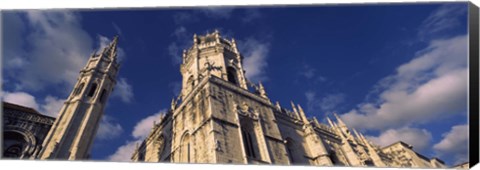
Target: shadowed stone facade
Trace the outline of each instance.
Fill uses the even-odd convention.
[[[383,148],[371,143],[360,133],[353,129],[349,129],[345,123],[334,113],[335,121],[327,117],[328,124],[322,124],[315,117],[307,118],[302,106],[291,103],[291,109],[283,108],[278,102],[272,103],[267,94],[262,84],[253,84],[246,79],[242,63],[243,57],[238,50],[235,40],[228,40],[221,37],[217,30],[213,33],[202,36],[193,35],[193,46],[183,52],[183,61],[180,69],[183,79],[181,92],[178,98],[172,100],[171,108],[160,119],[154,126],[147,138],[137,147],[132,156],[132,161],[159,162],[256,164],[273,164],[290,165],[295,164],[329,166],[425,167],[444,167],[443,162],[435,158],[430,160],[413,151],[411,147],[406,147],[402,142]]]
[[[53,117],[46,116],[31,108],[26,107],[6,102],[2,102],[3,106],[3,135],[2,158],[13,159],[28,159],[34,157],[41,149],[43,141],[55,120]]]

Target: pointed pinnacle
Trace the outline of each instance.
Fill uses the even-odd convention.
[[[297,106],[299,111],[302,118],[305,123],[308,123],[308,120],[303,109],[299,103]]]
[[[313,118],[314,122],[318,127],[320,124],[316,117],[314,116]]]
[[[346,125],[340,118],[337,114],[338,113],[334,113],[334,115],[336,118],[339,125],[340,126],[345,126],[346,128]]]
[[[353,128],[352,129],[354,133],[357,138],[360,138],[359,133],[355,130],[357,129]]]
[[[119,35],[115,35],[113,41],[117,42],[119,37]]]
[[[328,116],[326,117],[327,121],[331,127],[331,128],[335,128],[330,118]]]
[[[302,119],[298,112],[297,108],[296,108],[294,103],[293,102],[292,100],[291,102],[291,106],[295,115],[298,119]]]

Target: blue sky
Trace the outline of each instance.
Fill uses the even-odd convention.
[[[93,159],[122,161],[129,158],[136,142],[141,141],[148,133],[153,123],[169,106],[171,99],[179,93],[181,77],[179,70],[181,51],[191,45],[193,33],[202,34],[218,29],[224,37],[236,39],[241,52],[245,57],[244,64],[249,80],[263,83],[272,101],[279,101],[283,107],[289,108],[290,101],[300,104],[307,110],[307,116],[315,116],[323,122],[326,115],[336,112],[353,128],[361,131],[371,140],[384,146],[399,140],[412,144],[416,150],[427,156],[437,156],[451,164],[467,161],[467,57],[467,3],[356,5],[322,6],[214,8],[215,7],[189,8],[112,9],[95,10],[9,11],[2,14],[3,58],[3,81],[2,100],[32,107],[47,115],[55,116],[63,101],[70,93],[79,71],[85,64],[91,51],[103,47],[115,35],[119,35],[121,67],[115,92],[110,98],[91,154]]]

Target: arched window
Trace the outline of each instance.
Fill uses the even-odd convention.
[[[234,84],[237,84],[236,71],[233,67],[228,67],[227,70],[227,75],[228,81]]]
[[[145,152],[141,151],[143,152],[139,152],[138,155],[138,161],[145,161]]]
[[[189,77],[187,81],[187,86],[191,86],[189,88],[193,90],[193,89],[195,85],[195,83],[193,75]]]
[[[74,93],[74,95],[76,95],[80,94],[84,87],[85,83],[82,82],[75,90]]]
[[[190,136],[189,134],[185,134],[182,139],[179,152],[180,152],[180,162],[186,163],[190,163]]]
[[[25,147],[28,142],[25,140],[25,136],[17,132],[7,131],[3,133],[3,157],[6,158],[17,158],[21,157],[24,153],[24,151]]]
[[[295,146],[296,144],[293,139],[289,138],[287,138],[287,144],[286,142],[287,148],[288,156],[291,164],[295,164],[299,161],[294,158],[298,155],[295,155],[296,150]]]
[[[102,102],[103,103],[105,99],[106,93],[106,91],[107,90],[103,89],[100,95],[100,102]]]
[[[248,131],[245,129],[243,127],[241,131],[242,133],[243,140],[245,152],[247,156],[248,157],[252,158],[256,158],[256,156],[254,146],[254,142],[253,144],[254,139],[252,139],[252,134]]]
[[[159,162],[160,161],[162,153],[163,153],[165,146],[164,147],[165,143],[165,140],[163,135],[161,135],[159,139],[156,142],[156,147],[158,148],[157,153]]]
[[[95,84],[94,82],[91,87],[89,92],[88,93],[88,97],[92,97],[94,94],[96,90],[97,86],[96,82]]]

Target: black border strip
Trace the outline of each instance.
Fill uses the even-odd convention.
[[[470,79],[469,88],[469,137],[469,164],[470,168],[479,163],[479,94],[480,96],[479,89],[479,8],[471,2],[469,4],[469,14],[468,18],[469,28],[469,81]]]

